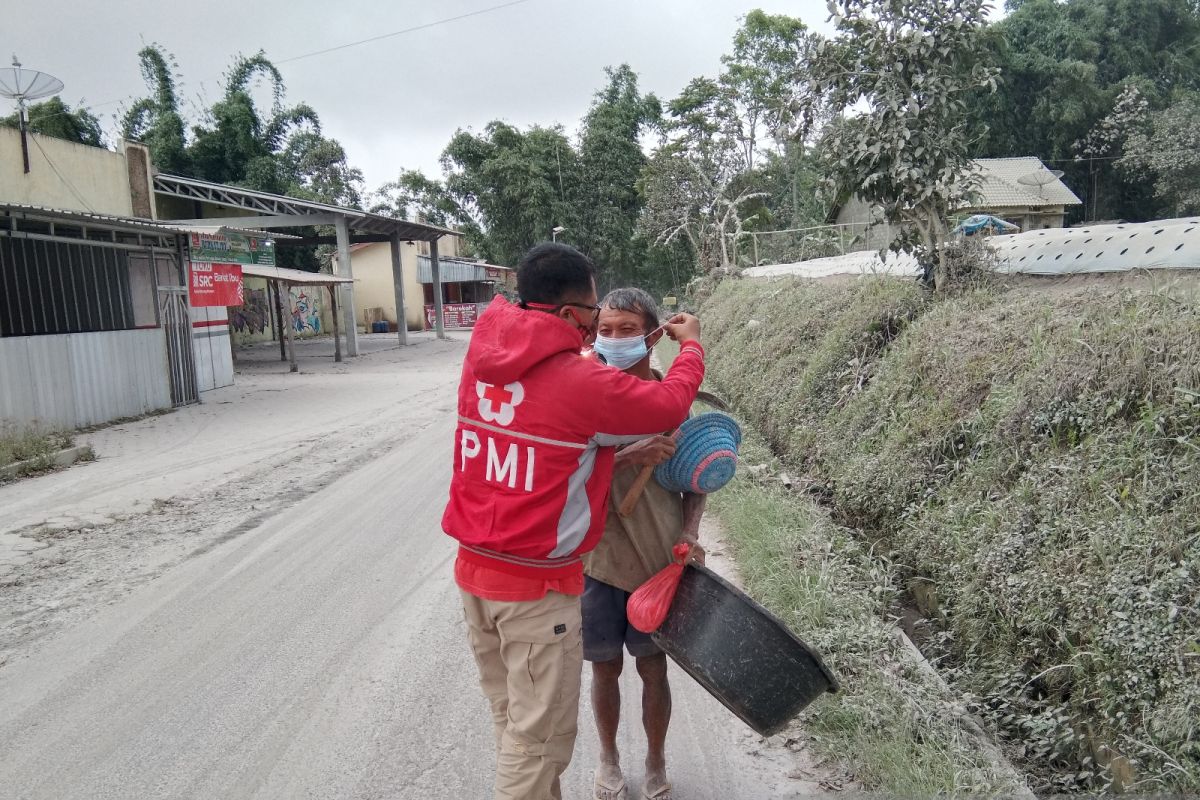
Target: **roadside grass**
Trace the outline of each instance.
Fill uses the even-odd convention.
[[[730,484],[710,497],[710,507],[717,513],[748,592],[783,619],[799,636],[821,652],[843,686],[840,694],[824,696],[803,712],[800,721],[816,752],[852,776],[866,791],[887,796],[920,797],[967,795],[1013,796],[1020,789],[958,722],[964,712],[901,642],[889,613],[897,598],[895,569],[852,532],[833,523],[826,512],[784,486],[767,471],[751,477],[745,469]],[[748,430],[741,455],[743,465],[764,464],[774,461],[759,436]]]
[[[885,796],[924,798],[957,795],[1013,796],[1024,790],[959,722],[965,711],[926,670],[919,669],[910,650],[902,644],[890,613],[899,598],[897,570],[848,529],[838,526],[810,499],[784,487],[776,475],[780,466],[757,431],[745,427],[740,457],[743,468],[729,485],[710,497],[709,508],[718,516],[747,591],[821,653],[842,684],[839,694],[824,696],[803,712],[799,720],[816,753],[850,775],[867,791]],[[666,336],[654,348],[662,366],[669,366],[680,348]],[[766,465],[753,477],[747,466]]]
[[[11,427],[2,427],[0,431],[0,468],[24,462],[19,474],[24,475],[45,471],[54,468],[53,457],[55,453],[73,445],[73,437],[70,433],[61,431],[41,432],[28,429],[18,429]]]
[[[1007,751],[1039,792],[1200,792],[1200,407],[1200,301],[1188,284],[1139,290],[1101,284],[987,286],[935,301],[908,282],[866,279],[847,285],[794,281],[725,281],[702,306],[711,379],[834,521],[890,568],[875,576],[911,596],[929,621],[923,651],[1007,743]],[[811,508],[789,511],[808,521]]]

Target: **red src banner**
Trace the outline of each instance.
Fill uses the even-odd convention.
[[[190,278],[189,289],[190,299],[192,307],[240,306],[244,303],[242,266],[234,264],[198,262],[191,262],[190,267]]]

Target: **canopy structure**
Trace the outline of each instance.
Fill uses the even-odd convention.
[[[341,361],[340,342],[337,330],[338,326],[337,313],[337,294],[336,289],[339,285],[352,284],[354,279],[341,276],[310,272],[274,266],[256,265],[242,265],[242,275],[266,279],[273,288],[276,310],[281,326],[283,326],[282,294],[278,285],[309,285],[324,286],[329,290],[332,307],[332,314],[334,327],[335,361]],[[280,335],[280,360],[289,360],[291,373],[298,370],[295,354],[294,337],[294,325],[286,324],[286,353],[284,349],[285,345],[285,338]]]
[[[405,306],[400,247],[406,241],[429,242],[431,265],[437,286],[439,273],[438,240],[443,237],[460,235],[455,231],[437,226],[389,217],[360,210],[236,187],[185,177],[159,173],[152,178],[156,195],[190,200],[197,204],[197,214],[202,204],[232,209],[242,213],[236,216],[169,220],[174,225],[221,226],[261,230],[333,226],[336,235],[299,236],[279,241],[280,246],[335,244],[338,249],[337,268],[339,277],[353,280],[350,244],[365,242],[390,242],[397,309],[402,319]],[[342,290],[348,355],[358,356],[357,323],[353,283],[345,282]],[[437,337],[444,338],[442,299],[435,293]],[[397,325],[401,345],[407,344],[406,325]]]

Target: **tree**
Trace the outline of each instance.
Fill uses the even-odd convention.
[[[160,45],[154,44],[141,49],[138,54],[142,76],[151,92],[151,96],[135,101],[123,116],[121,134],[123,138],[144,142],[150,150],[156,166],[163,171],[188,174],[189,160],[186,151],[185,124],[180,112],[176,84],[177,62]]]
[[[96,147],[104,147],[104,139],[99,120],[83,106],[72,109],[56,96],[45,101],[31,105],[27,113],[27,128],[34,133]],[[6,117],[0,118],[0,126],[14,128],[19,128],[19,114],[15,113]]]
[[[646,209],[641,221],[641,230],[662,248],[686,242],[702,273],[718,276],[734,273],[738,266],[733,250],[745,230],[746,221],[745,208],[750,204],[765,197],[766,193],[735,183],[738,174],[721,169],[714,160],[699,157],[671,144],[658,150],[643,174],[641,190],[646,199]]]
[[[987,63],[984,35],[988,5],[984,0],[839,0],[831,4],[837,37],[817,43],[810,67],[810,104],[829,102],[846,117],[830,127],[820,149],[832,185],[857,194],[866,202],[880,206],[886,219],[902,232],[892,247],[912,252],[931,269],[936,286],[944,286],[948,264],[942,247],[948,237],[947,220],[950,210],[961,205],[973,186],[969,152],[972,139],[967,100],[977,88],[995,86],[996,70]]]
[[[599,265],[601,290],[628,284],[644,263],[647,244],[636,236],[638,219],[643,202],[637,191],[636,182],[647,160],[640,144],[641,134],[659,125],[661,105],[653,95],[643,95],[639,92],[637,76],[628,65],[606,69],[608,84],[596,94],[592,106],[583,121],[579,140],[578,179],[572,183],[574,190],[570,196],[571,212],[563,221],[569,228],[567,236]]]
[[[1118,168],[1132,180],[1152,180],[1155,196],[1161,199],[1172,215],[1177,216],[1200,213],[1200,93],[1188,92],[1182,94],[1167,108],[1149,114],[1146,124],[1133,128],[1124,144],[1123,155],[1117,162]]]
[[[471,221],[467,229],[468,243],[487,260],[501,264],[515,264],[529,247],[550,237],[553,228],[562,225],[570,227],[575,212],[569,199],[576,196],[577,154],[560,127],[548,128],[535,126],[523,132],[504,122],[492,121],[480,135],[461,130],[453,136],[442,155],[446,194],[452,198],[460,218]]]
[[[783,15],[770,15],[757,8],[746,15],[734,36],[732,53],[722,57],[723,70],[717,82],[727,101],[720,114],[741,145],[746,169],[753,170],[757,163],[764,134],[775,142],[777,149],[783,149],[792,138],[799,116],[802,112],[803,72],[798,67],[809,57],[809,51],[816,39],[800,19]]]
[[[1158,213],[1152,193],[1115,168],[1112,159],[1075,161],[1075,143],[1085,138],[1113,108],[1118,96],[1127,86],[1136,84],[1152,110],[1164,109],[1178,89],[1200,89],[1200,10],[1194,0],[1029,0],[1007,4],[1012,13],[993,27],[989,38],[1002,78],[995,93],[983,93],[972,102],[974,118],[987,129],[973,150],[973,156],[1038,156],[1067,171],[1064,180],[1084,197],[1092,218],[1149,219]]]

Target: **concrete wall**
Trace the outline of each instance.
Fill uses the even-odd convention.
[[[268,288],[266,279],[247,276],[244,280],[244,296],[246,303],[242,308],[229,308],[235,344],[239,346],[260,342],[275,340],[275,325],[273,300]],[[293,324],[296,338],[305,338],[320,335],[332,335],[333,330],[328,288],[321,286],[295,286],[290,289],[290,305],[287,297],[284,301],[284,325]],[[286,326],[283,333],[286,338]]]
[[[853,232],[857,236],[852,244],[847,245],[847,252],[881,250],[889,245],[894,235],[891,225],[885,221],[881,210],[868,204],[855,195],[845,203],[839,212],[836,221],[838,225],[848,226],[848,233]]]
[[[393,324],[397,322],[390,244],[385,242],[368,244],[352,250],[351,262],[355,283],[356,317],[360,327],[368,326],[368,310],[381,308],[385,319]],[[429,255],[429,243],[401,244],[401,258],[404,280],[406,315],[409,330],[422,330],[424,326],[424,301],[423,289],[417,278],[417,254]],[[439,240],[439,257],[458,257],[458,237],[448,236]]]
[[[148,329],[77,334],[1,338],[0,341],[0,417],[0,421],[21,427],[60,428],[82,427],[171,407],[165,337],[162,329]]]
[[[0,126],[0,201],[120,216],[131,216],[133,212],[130,194],[128,168],[124,154],[70,142],[56,138],[29,134],[30,173],[23,172],[19,130]]]

